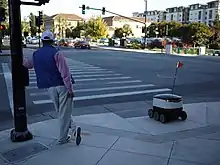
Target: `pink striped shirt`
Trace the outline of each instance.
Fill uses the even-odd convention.
[[[55,56],[54,56],[56,64],[56,65],[58,69],[61,74],[61,76],[64,82],[66,89],[67,87],[68,92],[73,92],[73,89],[71,81],[71,74],[65,59],[63,53],[62,54],[59,50]],[[33,60],[34,59],[30,58],[27,57],[23,59],[23,64],[26,68],[31,69],[35,66],[33,64]]]

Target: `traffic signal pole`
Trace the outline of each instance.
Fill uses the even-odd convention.
[[[14,106],[14,126],[15,128],[11,130],[10,137],[13,142],[20,142],[29,140],[33,138],[32,134],[29,131],[27,127],[26,105],[25,94],[25,75],[27,76],[28,71],[23,65],[23,58],[22,41],[21,26],[20,5],[21,4],[20,0],[10,0],[8,1],[9,9],[9,13],[10,33],[11,33],[10,37],[11,55],[12,77],[13,94]]]
[[[132,18],[124,16],[120,14],[104,9],[106,8],[98,9],[100,8],[92,8],[87,6],[86,9],[89,10],[94,10],[103,11],[103,9],[105,10],[105,12],[119,16],[123,18],[125,18],[129,20],[130,20],[144,24],[145,24],[145,23],[137,19]],[[83,8],[81,5],[79,8]],[[103,15],[105,14],[103,13],[102,13]],[[84,12],[83,14],[85,14]]]

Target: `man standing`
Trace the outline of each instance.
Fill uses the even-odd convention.
[[[68,136],[69,128],[71,128],[72,135],[75,139],[78,146],[81,141],[81,128],[76,126],[72,120],[73,99],[74,95],[72,84],[71,74],[68,67],[64,57],[62,53],[56,48],[52,45],[54,41],[54,37],[53,33],[49,31],[44,31],[41,38],[43,45],[44,46],[33,53],[33,58],[31,59],[25,58],[23,62],[24,66],[29,69],[34,68],[35,70],[38,88],[43,89],[48,89],[49,94],[54,104],[55,108],[58,113],[58,115],[60,126],[60,133],[58,143],[63,144],[69,142],[71,136]]]

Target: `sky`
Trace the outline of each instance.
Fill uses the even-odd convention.
[[[52,15],[58,13],[73,13],[83,17],[84,18],[88,18],[92,16],[99,15],[101,14],[101,11],[91,11],[86,10],[86,14],[84,15],[81,14],[81,9],[78,7],[83,5],[84,4],[91,7],[98,8],[106,7],[106,11],[107,10],[124,15],[128,16],[132,16],[133,11],[134,12],[143,12],[145,9],[145,1],[143,0],[89,0],[77,0],[79,1],[73,0],[49,0],[51,1],[47,4],[40,7],[38,6],[22,6],[21,8],[21,12],[22,20],[32,12],[35,14],[39,11],[43,10],[44,13],[48,15]],[[178,0],[148,0],[148,10],[164,10],[169,7],[180,6],[187,6],[191,4],[200,3],[206,3],[212,0],[182,0],[184,1]],[[110,16],[107,13],[106,16]],[[29,0],[32,1],[34,0]]]

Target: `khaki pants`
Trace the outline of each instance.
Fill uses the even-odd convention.
[[[65,86],[55,86],[57,87],[52,87],[48,89],[48,91],[52,101],[53,101],[55,108],[55,109],[58,113],[58,117],[60,126],[60,130],[59,141],[61,142],[66,140],[68,136],[69,127],[71,126],[71,128],[75,130],[76,125],[75,124],[72,120],[72,115],[73,105],[73,100],[72,98],[68,98],[68,92]]]

